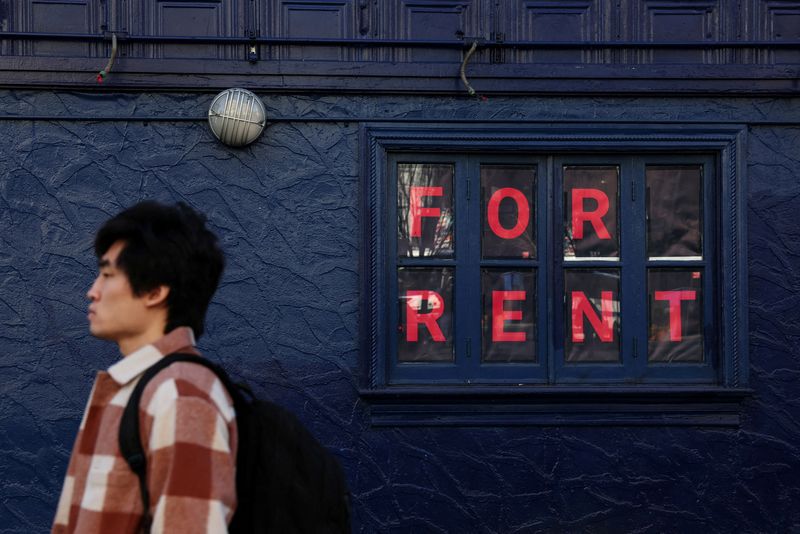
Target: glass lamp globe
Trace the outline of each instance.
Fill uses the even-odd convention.
[[[215,136],[223,143],[229,146],[240,147],[251,143],[256,140],[263,130],[266,123],[266,114],[264,105],[256,95],[248,90],[240,88],[232,88],[219,93],[211,103],[208,114],[208,118],[211,129]]]

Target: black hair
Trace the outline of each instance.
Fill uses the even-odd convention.
[[[198,339],[203,333],[206,310],[217,287],[224,267],[224,257],[215,235],[205,227],[206,217],[182,202],[169,206],[153,201],[143,201],[123,211],[106,222],[98,231],[95,241],[95,253],[99,259],[117,241],[123,240],[125,244],[117,259],[117,266],[127,274],[134,294],[139,296],[161,285],[169,286],[170,290],[166,301],[168,312],[165,334],[180,326],[190,326]]]

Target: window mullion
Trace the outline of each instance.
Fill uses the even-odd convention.
[[[626,158],[623,163],[622,176],[624,187],[622,202],[625,209],[620,210],[622,218],[623,265],[622,284],[622,350],[623,364],[631,371],[627,374],[637,380],[641,380],[647,367],[648,353],[648,320],[646,270],[647,239],[646,232],[645,169],[643,160],[639,158]]]
[[[550,348],[548,356],[549,374],[550,383],[559,383],[565,375],[564,362],[566,328],[564,274],[563,247],[563,219],[566,208],[563,202],[564,195],[563,178],[563,158],[554,158],[549,158],[550,190],[549,200],[551,209],[548,219],[548,232],[551,236],[548,251],[553,255],[550,263],[552,269],[549,278],[552,282],[550,310],[552,317],[550,321]]]
[[[465,157],[458,160],[456,164],[456,195],[461,207],[456,212],[457,248],[456,286],[459,298],[454,311],[457,318],[457,362],[459,366],[459,376],[467,383],[475,381],[479,374],[481,357],[481,315],[482,309],[480,279],[480,188],[477,182],[477,158]]]
[[[544,171],[539,179],[540,205],[539,214],[536,219],[539,226],[540,269],[538,275],[540,292],[539,315],[540,339],[544,340],[546,344],[539,343],[546,348],[540,355],[547,370],[547,380],[549,384],[554,384],[556,380],[555,365],[555,318],[559,316],[556,307],[563,306],[561,292],[556,291],[556,274],[561,268],[560,262],[557,263],[558,253],[555,249],[556,243],[561,244],[560,238],[556,238],[555,232],[560,232],[560,226],[555,223],[555,216],[561,217],[561,211],[555,209],[558,204],[556,196],[560,190],[555,184],[557,177],[555,170],[555,158],[550,154],[543,167]]]

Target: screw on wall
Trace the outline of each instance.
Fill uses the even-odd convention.
[[[259,52],[258,45],[256,41],[257,35],[255,31],[251,30],[247,33],[250,40],[248,47],[247,59],[251,63],[256,63],[259,59]]]

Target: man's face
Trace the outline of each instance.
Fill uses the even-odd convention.
[[[93,336],[119,343],[138,336],[147,330],[152,319],[144,298],[135,296],[126,273],[117,266],[117,260],[125,245],[125,241],[116,241],[98,261],[99,271],[98,276],[87,293],[90,302],[88,316],[90,331]]]

